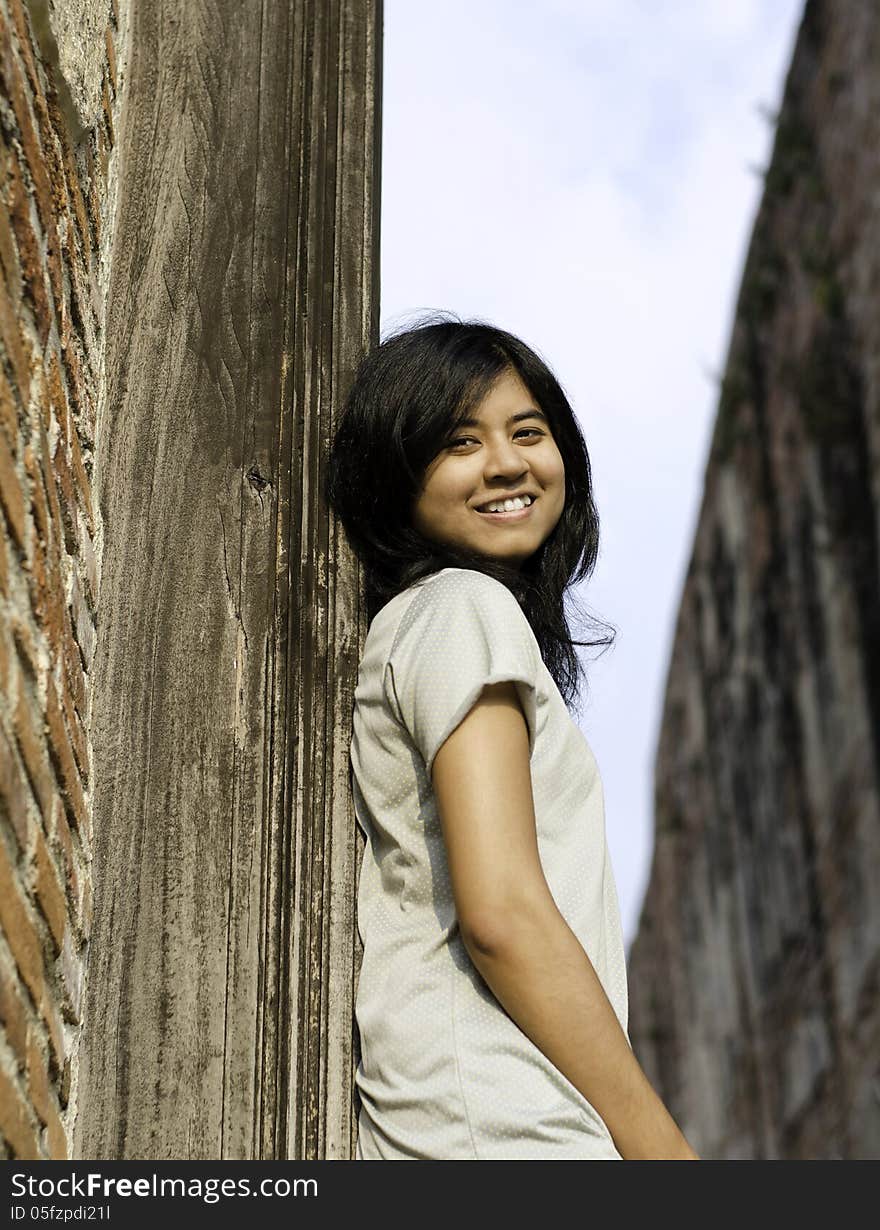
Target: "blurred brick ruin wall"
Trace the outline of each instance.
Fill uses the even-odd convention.
[[[0,132],[3,136],[0,202],[0,892],[0,1158],[67,1158],[76,1099],[76,1063],[91,917],[90,684],[100,587],[101,525],[95,498],[92,460],[102,383],[102,324],[116,189],[115,134],[119,112],[125,0],[55,0],[0,0]]]
[[[641,1063],[700,1154],[710,1158],[868,1158],[880,1156],[880,885],[880,578],[880,7],[857,0],[809,0],[804,10],[736,308],[700,515],[674,639],[655,772],[656,850],[638,932],[629,955],[631,1041]]]

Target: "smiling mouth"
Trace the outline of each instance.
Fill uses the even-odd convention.
[[[518,522],[527,519],[531,513],[533,509],[538,497],[533,497],[532,503],[522,508],[519,508],[497,512],[491,512],[478,509],[473,510],[485,519],[501,523]]]

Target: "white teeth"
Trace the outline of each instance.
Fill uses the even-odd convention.
[[[526,496],[502,501],[495,501],[490,503],[481,510],[490,512],[519,510],[525,508],[534,502],[534,497]]]

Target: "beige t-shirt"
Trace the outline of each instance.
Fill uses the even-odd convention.
[[[356,1159],[620,1159],[606,1126],[592,1106],[507,1014],[473,965],[458,929],[442,831],[428,771],[440,746],[471,709],[486,683],[514,680],[526,714],[539,855],[554,900],[591,960],[625,1033],[628,1007],[624,947],[615,882],[606,842],[602,784],[595,758],[543,661],[535,636],[514,595],[503,584],[474,569],[446,568],[399,594],[377,613],[369,628],[355,694],[350,768],[356,815],[366,837],[358,894],[358,927],[364,951],[355,1004],[362,1053],[355,1077],[361,1101]]]

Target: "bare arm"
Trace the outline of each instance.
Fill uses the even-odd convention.
[[[529,761],[528,732],[513,682],[486,686],[478,702],[438,751],[433,764],[433,784],[446,846],[455,903],[463,942],[481,976],[511,1018],[596,1109],[608,1128],[619,1154],[626,1159],[698,1159],[639,1065],[586,952],[557,908],[543,873],[538,850]]]

